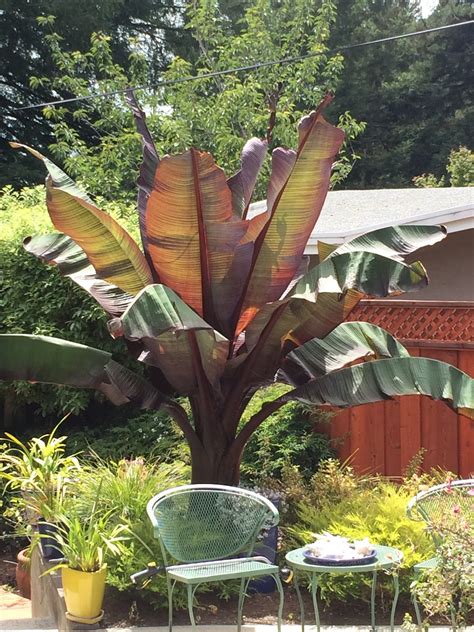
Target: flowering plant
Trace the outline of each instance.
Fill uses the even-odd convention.
[[[474,488],[459,490],[448,486],[446,493],[458,495],[450,511],[434,522],[431,527],[433,536],[440,543],[437,550],[438,566],[421,576],[414,587],[418,600],[422,605],[428,619],[433,616],[446,618],[455,630],[467,624],[470,616],[474,611],[474,513],[472,508],[474,500]]]

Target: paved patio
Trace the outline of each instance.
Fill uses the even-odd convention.
[[[52,622],[45,620],[32,620],[31,615],[31,602],[7,590],[0,588],[0,631],[5,632],[15,632],[19,630],[26,632],[42,630],[52,632],[57,631]],[[167,632],[169,628],[162,626],[156,627],[101,628],[101,632]],[[370,632],[370,626],[321,626],[321,632]],[[228,625],[214,625],[210,626],[199,625],[199,632],[235,632],[236,626]],[[249,624],[242,626],[242,632],[275,632],[276,625],[257,625]],[[301,627],[297,624],[282,626],[282,632],[299,632]],[[191,626],[174,626],[173,631],[178,632],[191,632]],[[431,627],[429,632],[447,632],[448,627]],[[389,632],[390,628],[386,626],[380,626],[376,629],[380,632]],[[315,626],[308,625],[304,628],[309,632],[316,630]],[[469,626],[465,632],[474,632],[474,626]],[[400,627],[396,626],[395,631],[401,631]]]

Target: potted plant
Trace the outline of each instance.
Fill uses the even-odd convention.
[[[55,433],[64,419],[49,434],[33,438],[25,443],[9,433],[5,433],[6,448],[0,456],[0,478],[6,480],[6,488],[18,493],[14,500],[17,511],[17,520],[25,524],[35,526],[41,534],[40,541],[44,557],[48,558],[61,556],[54,546],[55,542],[48,538],[54,527],[55,518],[54,513],[56,505],[61,505],[71,483],[75,478],[80,468],[77,455],[65,455],[66,436],[57,437]]]
[[[102,513],[98,509],[97,498],[87,516],[70,502],[65,504],[63,513],[57,515],[56,530],[53,536],[63,553],[64,558],[45,572],[49,573],[61,569],[62,583],[67,610],[66,617],[73,622],[92,624],[100,621],[103,616],[102,606],[104,597],[108,558],[125,554],[125,541],[129,539],[129,529],[127,525],[114,523],[114,510]]]
[[[31,599],[31,578],[30,574],[31,566],[31,545],[21,550],[17,555],[17,561],[15,573],[16,585],[22,597],[29,599]]]

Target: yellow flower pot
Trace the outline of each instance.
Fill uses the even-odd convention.
[[[86,572],[65,567],[62,568],[62,582],[67,611],[66,616],[69,620],[75,621],[81,623],[97,623],[103,616],[103,612],[102,607],[105,589],[106,565],[101,570],[94,572]]]

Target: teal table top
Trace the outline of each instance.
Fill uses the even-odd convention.
[[[325,566],[306,562],[302,552],[307,548],[304,547],[290,551],[286,556],[286,560],[289,565],[295,569],[306,571],[312,573],[337,573],[360,572],[369,572],[380,569],[390,569],[402,561],[403,557],[403,553],[399,550],[393,547],[378,545],[374,545],[377,555],[376,561],[370,564],[349,566],[345,565],[337,566]]]

